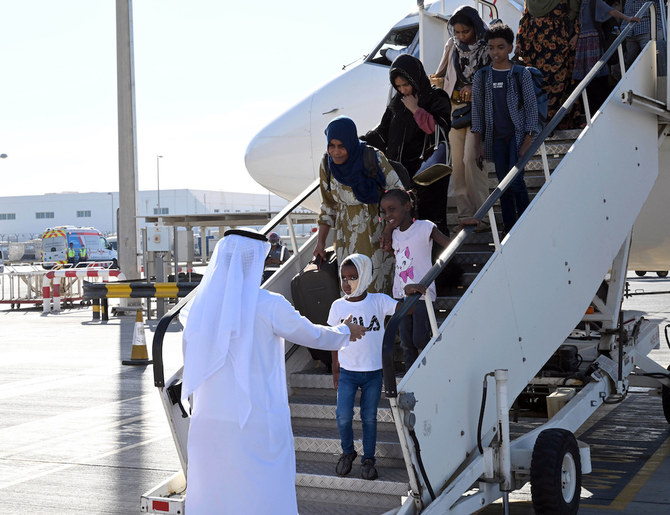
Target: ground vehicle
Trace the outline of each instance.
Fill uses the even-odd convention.
[[[87,261],[111,261],[116,265],[118,257],[117,253],[107,241],[99,230],[89,227],[62,226],[46,229],[42,236],[42,263],[52,265],[56,263],[63,264],[67,263],[67,255],[66,250],[72,242],[77,257],[81,248],[85,247],[87,251]]]

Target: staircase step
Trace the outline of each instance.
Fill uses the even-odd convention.
[[[449,312],[453,309],[460,299],[460,296],[444,296],[442,297],[438,297],[433,304],[435,310],[438,311]]]
[[[294,441],[296,451],[311,453],[330,454],[328,455],[339,456],[342,451],[339,433],[335,421],[332,421],[332,428],[316,427],[293,427]],[[392,458],[402,460],[402,451],[398,439],[397,433],[393,427],[393,432],[381,431],[378,427],[377,436],[377,440],[375,452],[376,457]],[[362,440],[356,438],[354,441],[355,449],[359,456],[363,454]],[[362,437],[362,431],[359,430],[354,432],[355,437]]]
[[[545,146],[548,157],[555,157],[555,158],[564,156],[568,152],[571,147],[573,143],[571,140],[554,140],[552,141],[545,142]],[[541,152],[538,148],[538,151],[533,155],[537,156],[541,156]]]
[[[334,470],[341,454],[341,448],[337,453],[329,454],[316,452],[300,451],[296,451],[296,462],[314,462],[329,463]],[[378,468],[393,469],[404,469],[405,465],[404,460],[395,458],[380,456],[376,456],[376,465]],[[360,453],[358,458],[360,462]]]
[[[295,433],[296,428],[304,427],[313,428],[335,428],[337,427],[334,419],[316,419],[296,418],[292,420],[292,425]],[[378,422],[377,424],[378,432],[387,432],[397,434],[395,424],[394,422]],[[359,434],[362,429],[361,422],[358,420],[353,420],[353,429],[355,434]]]
[[[452,261],[459,264],[463,266],[476,264],[481,265],[485,264],[491,256],[492,252],[488,251],[473,251],[469,252],[458,252],[453,256]],[[473,271],[469,270],[467,271],[471,273]]]
[[[321,501],[316,501],[298,500],[298,508],[300,515],[379,515],[387,512],[386,508],[380,508],[372,506],[348,506],[344,507],[340,504]],[[396,505],[396,510],[400,505]]]
[[[570,129],[566,130],[555,130],[547,139],[548,141],[567,140],[573,140],[573,141],[577,139],[581,133],[583,129]]]
[[[291,388],[310,388],[328,390],[335,394],[337,390],[334,390],[332,379],[332,374],[321,369],[319,370],[306,370],[292,373],[289,378],[289,384]]]
[[[348,510],[349,506],[356,506],[376,507],[379,513],[400,505],[400,497],[407,495],[409,487],[406,469],[377,467],[379,478],[373,481],[364,480],[360,478],[360,460],[357,459],[348,477],[342,477],[338,476],[332,463],[308,462],[297,462],[296,467],[296,491],[299,502],[304,501],[315,501],[329,503],[336,503],[348,508],[339,513],[352,513]]]
[[[526,185],[527,189],[536,192],[545,184],[545,180],[543,175],[530,176],[526,175],[524,178]],[[491,191],[497,187],[498,182],[497,178],[489,178],[489,186]]]
[[[302,418],[325,419],[335,420],[336,398],[312,397],[307,396],[303,397],[292,397],[289,398],[289,405],[292,418]],[[382,422],[393,423],[392,413],[387,399],[382,396],[377,412],[377,421]],[[358,406],[354,406],[354,421],[360,421],[360,410]]]

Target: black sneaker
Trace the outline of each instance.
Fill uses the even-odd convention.
[[[343,453],[340,457],[336,466],[336,473],[340,476],[344,476],[348,475],[351,471],[353,462],[357,455],[355,451],[351,453]]]
[[[365,459],[362,464],[361,469],[361,477],[366,480],[374,480],[378,478],[378,473],[375,467],[374,463],[372,459]]]

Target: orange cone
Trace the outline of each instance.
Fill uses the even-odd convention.
[[[153,361],[148,359],[148,355],[142,314],[142,310],[138,308],[133,334],[133,340],[130,360],[123,360],[121,364],[128,365],[147,365],[152,363]]]

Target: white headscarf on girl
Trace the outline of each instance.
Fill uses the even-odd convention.
[[[227,230],[223,239],[218,242],[188,313],[183,334],[184,367],[182,389],[182,400],[186,398],[230,359],[239,391],[237,405],[226,418],[230,417],[244,427],[251,410],[250,389],[250,364],[253,347],[253,332],[258,297],[264,264],[270,245],[262,234],[249,229]]]
[[[356,253],[350,255],[344,259],[342,264],[352,264],[357,268],[359,278],[355,289],[348,295],[345,294],[345,298],[357,297],[366,292],[372,280],[373,265],[371,260],[368,256]],[[341,271],[342,265],[340,265],[340,278],[341,276]]]

